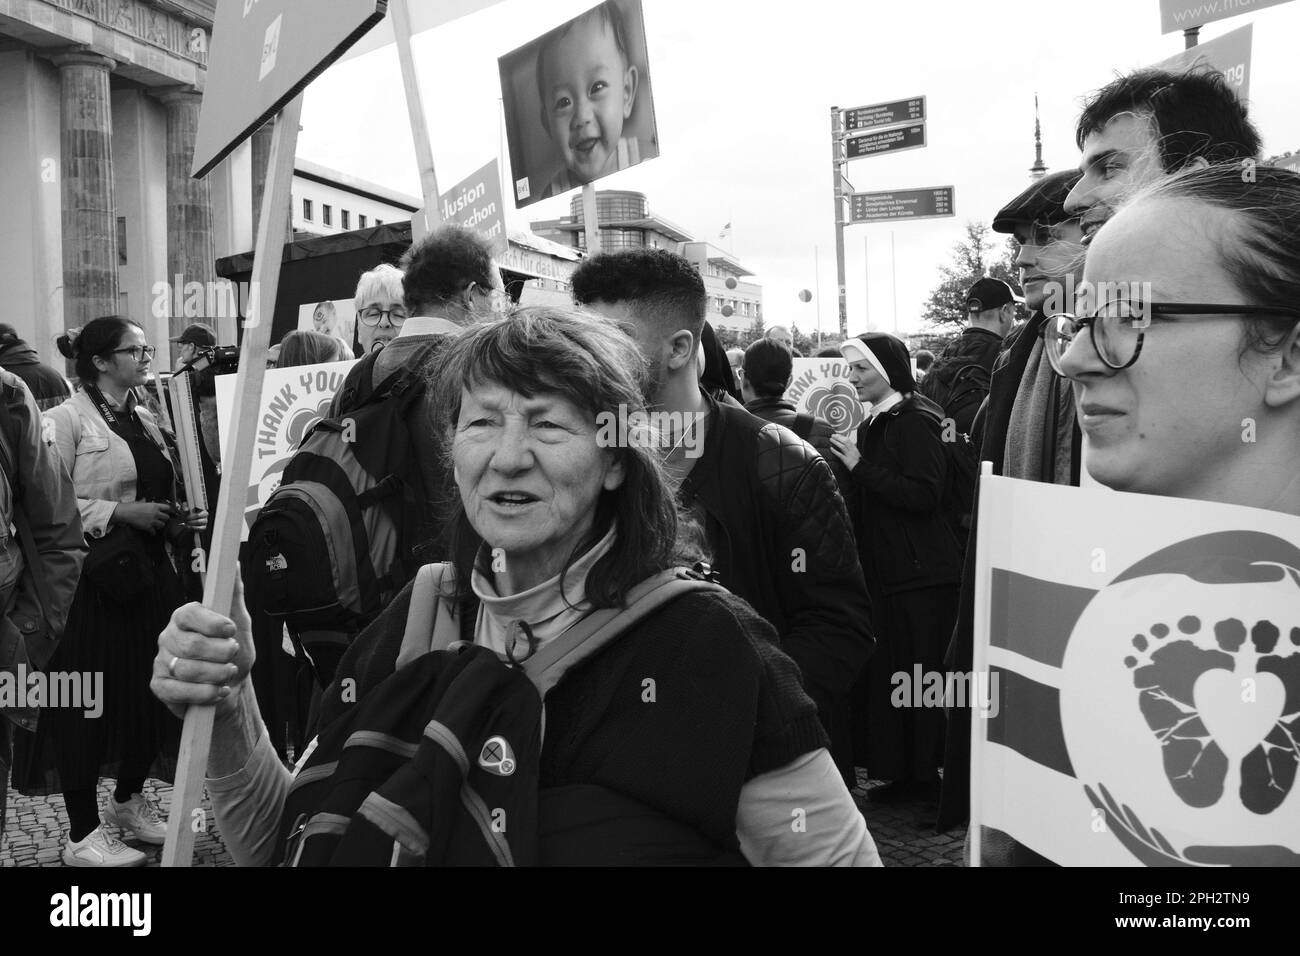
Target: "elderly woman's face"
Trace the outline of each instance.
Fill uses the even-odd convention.
[[[508,572],[515,582],[529,587],[558,573],[575,546],[591,527],[599,492],[619,488],[625,476],[612,450],[598,446],[594,417],[560,395],[540,393],[528,398],[499,384],[482,384],[464,392],[453,444],[454,475],[470,523],[489,547],[504,550]]]
[[[364,353],[368,353],[377,348],[383,348],[397,336],[400,328],[391,321],[391,310],[404,311],[404,301],[400,293],[391,293],[381,290],[363,300],[359,298],[355,303],[358,316],[356,328],[358,341]],[[379,310],[378,324],[370,325],[360,319],[360,313],[368,309]]]
[[[1272,359],[1250,350],[1242,357],[1243,319],[1235,316],[1159,316],[1150,316],[1141,352],[1132,367],[1116,371],[1102,363],[1087,333],[1077,335],[1062,359],[1063,369],[1072,381],[1080,424],[1088,440],[1085,464],[1092,477],[1117,490],[1232,501],[1260,466],[1250,444],[1243,444],[1243,420],[1264,418],[1263,397]],[[1132,282],[1150,282],[1151,301],[1235,304],[1248,301],[1225,270],[1219,249],[1225,212],[1184,200],[1153,199],[1123,210],[1099,230],[1087,256],[1084,277],[1089,283],[1119,283],[1119,296],[1127,293]]]

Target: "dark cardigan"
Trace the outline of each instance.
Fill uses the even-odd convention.
[[[777,647],[774,629],[739,598],[724,592],[692,592],[672,601],[565,676],[548,697],[541,769],[543,808],[548,790],[586,785],[604,788],[689,826],[721,849],[736,851],[735,822],[741,787],[750,779],[828,745],[812,701],[803,691],[797,666]],[[409,584],[350,647],[322,701],[322,728],[344,710],[341,680],[356,679],[357,700],[392,671],[405,628],[411,593]]]

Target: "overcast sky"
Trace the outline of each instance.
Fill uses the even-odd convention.
[[[857,190],[955,185],[956,218],[850,227],[846,231],[849,328],[895,328],[919,330],[921,307],[967,218],[987,220],[1026,184],[1033,155],[1033,95],[1039,93],[1046,164],[1055,171],[1078,163],[1072,132],[1082,97],[1125,70],[1155,62],[1183,50],[1182,34],[1161,35],[1158,0],[982,0],[908,0],[904,2],[805,0],[791,6],[730,0],[643,0],[661,157],[603,179],[597,186],[646,192],[652,210],[697,236],[732,250],[763,287],[766,321],[815,329],[819,302],[823,331],[836,328],[835,269],[829,110],[925,94],[928,99],[928,147],[849,163],[845,172]],[[498,154],[507,166],[497,58],[595,4],[590,0],[507,0],[415,38],[414,47],[440,188],[444,191]],[[418,196],[419,180],[395,49],[389,47],[338,64],[312,83],[306,96],[297,155]],[[1266,155],[1300,149],[1300,2],[1210,23],[1200,31],[1202,43],[1252,22],[1251,113],[1264,138]],[[510,228],[566,214],[573,194],[515,210],[507,197]],[[803,287],[821,294],[806,306],[796,298]],[[717,237],[728,220],[734,224],[730,243]]]

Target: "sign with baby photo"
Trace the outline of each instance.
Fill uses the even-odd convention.
[[[350,361],[315,365],[266,370],[255,435],[252,467],[244,495],[245,520],[240,540],[247,540],[248,531],[262,506],[279,485],[280,478],[302,439],[310,428],[326,414],[333,398],[354,362]],[[226,447],[233,424],[236,395],[236,375],[218,375],[215,380],[218,423],[223,460],[228,460]]]
[[[520,208],[543,199],[554,197],[659,155],[641,0],[609,0],[498,59],[499,63],[515,203]]]
[[[339,338],[350,344],[353,339],[355,323],[355,313],[354,300],[349,298],[305,303],[299,305],[297,329],[303,331],[314,331]]]
[[[858,399],[856,390],[848,378],[849,363],[841,358],[794,358],[793,363],[792,378],[784,398],[794,404],[799,412],[806,412],[829,423],[837,433],[852,437],[865,419],[870,406]]]
[[[1230,505],[1023,481],[986,475],[982,477],[977,561],[974,676],[988,685],[994,696],[972,712],[971,823],[976,843],[984,836],[976,827],[996,828],[1059,865],[1199,867],[1300,864],[1300,517]]]

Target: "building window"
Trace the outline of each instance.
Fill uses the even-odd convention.
[[[340,214],[341,228],[346,231],[350,229],[350,211],[343,209]]]
[[[118,259],[118,266],[124,266],[128,264],[127,253],[127,242],[126,221],[125,217],[117,217],[116,224],[116,239]]]
[[[380,226],[384,224],[383,220],[376,217],[374,222],[375,226]]]
[[[308,222],[313,221],[313,200],[305,198],[302,201],[302,211],[303,219]]]
[[[367,228],[368,224],[368,217],[364,214],[358,214],[358,228],[363,229]]]
[[[326,226],[332,226],[332,206],[326,204],[322,204],[322,223]]]

